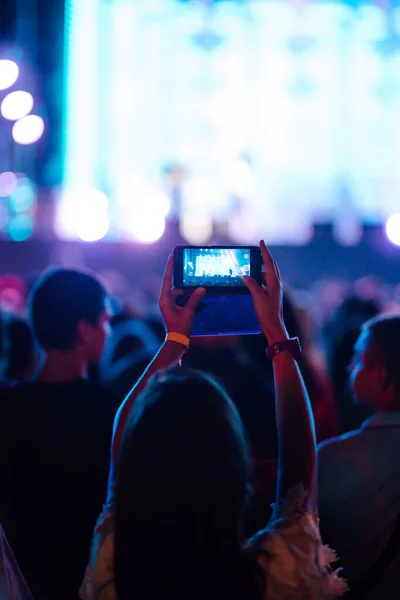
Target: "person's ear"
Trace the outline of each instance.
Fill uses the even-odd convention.
[[[79,342],[84,344],[88,344],[90,341],[93,329],[89,322],[84,320],[80,320],[78,324],[77,329],[77,337]]]
[[[377,368],[377,372],[379,387],[380,390],[384,393],[388,392],[392,386],[392,385],[389,374],[387,368],[383,365],[382,365]]]

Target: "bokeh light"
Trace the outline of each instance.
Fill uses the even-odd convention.
[[[8,207],[6,203],[0,201],[0,232],[2,232],[6,231],[6,228],[8,224],[9,218],[9,211]]]
[[[213,223],[211,217],[208,215],[199,215],[187,213],[182,215],[180,222],[180,232],[183,238],[189,243],[195,245],[199,245],[207,243],[212,236],[213,230]]]
[[[389,240],[395,245],[400,246],[400,213],[394,213],[387,219],[386,226],[386,234]]]
[[[42,118],[36,115],[27,115],[19,120],[13,125],[12,134],[15,141],[16,142],[23,145],[28,145],[34,143],[42,136],[44,129],[44,122]]]
[[[87,193],[83,194],[79,203],[76,207],[76,220],[77,227],[76,232],[81,240],[87,242],[93,242],[98,241],[104,238],[108,232],[109,228],[108,205],[108,199],[105,193],[99,190],[92,190]]]
[[[32,217],[28,214],[17,214],[11,219],[9,224],[8,231],[10,237],[13,241],[20,242],[27,240],[32,234],[34,226],[34,221]]]
[[[25,308],[26,301],[26,285],[22,277],[9,273],[0,276],[0,310],[4,310],[5,312],[18,313]]]
[[[29,92],[19,90],[9,93],[3,100],[0,109],[3,117],[8,120],[12,120],[16,121],[27,115],[32,110],[34,102],[33,97]]]
[[[81,240],[87,242],[93,242],[98,241],[104,238],[108,232],[109,228],[109,219],[107,214],[103,213],[98,214],[84,211],[79,221],[78,234]]]
[[[89,242],[99,241],[107,235],[110,225],[108,213],[109,202],[108,198],[104,192],[95,189],[89,190],[78,190],[70,189],[62,192],[60,196],[59,205],[55,222],[55,232],[62,239],[80,238],[82,241]]]
[[[163,234],[165,230],[165,217],[169,214],[171,206],[168,196],[164,193],[155,185],[146,181],[139,177],[133,177],[128,184],[120,188],[117,192],[116,196],[118,204],[122,210],[125,233],[140,243],[151,243],[157,241]]]
[[[135,212],[131,213],[129,221],[127,223],[127,229],[130,235],[137,241],[143,243],[152,243],[161,238],[165,230],[165,218],[160,214],[156,214],[151,210],[146,209],[139,211],[135,214]]]
[[[13,61],[6,59],[2,59],[4,60],[0,60],[0,90],[6,89],[12,86],[16,81],[18,77],[19,73],[19,69],[17,64]]]
[[[158,189],[139,178],[133,178],[128,184],[117,191],[117,201],[120,206],[129,212],[138,210],[138,207],[144,207],[148,210],[166,217],[170,211],[170,201],[167,195]]]
[[[21,176],[17,178],[17,184],[14,190],[10,195],[9,200],[10,207],[16,212],[21,212],[29,210],[35,203],[36,197],[35,188],[31,181],[25,176]]]
[[[68,192],[61,192],[59,196],[59,201],[54,223],[54,230],[57,236],[61,239],[69,239],[77,237],[77,215],[78,209],[74,201],[74,197]]]
[[[17,185],[17,177],[15,173],[9,171],[0,173],[0,197],[8,197],[16,189]]]

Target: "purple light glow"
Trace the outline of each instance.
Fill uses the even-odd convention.
[[[8,171],[9,172],[4,172],[0,174],[0,197],[7,197],[11,195],[15,190],[17,186],[17,177],[15,173]]]

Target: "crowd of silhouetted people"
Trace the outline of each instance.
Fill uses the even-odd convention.
[[[340,299],[335,301],[336,285],[324,289],[326,303],[283,286],[277,265],[262,242],[261,246],[266,272],[266,288],[245,276],[244,283],[251,292],[262,335],[190,338],[195,311],[205,291],[199,287],[184,307],[178,306],[172,284],[172,258],[168,262],[160,292],[159,313],[139,314],[120,298],[113,297],[102,280],[87,270],[52,268],[37,279],[18,311],[3,305],[0,320],[0,600],[160,600],[312,600],[344,597],[353,600],[384,600],[398,597],[400,582],[400,306],[372,280],[342,287]]]

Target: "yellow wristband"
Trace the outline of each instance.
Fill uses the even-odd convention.
[[[180,344],[186,347],[187,351],[189,349],[190,343],[190,338],[182,334],[173,332],[169,332],[166,336],[166,341],[172,341]]]

